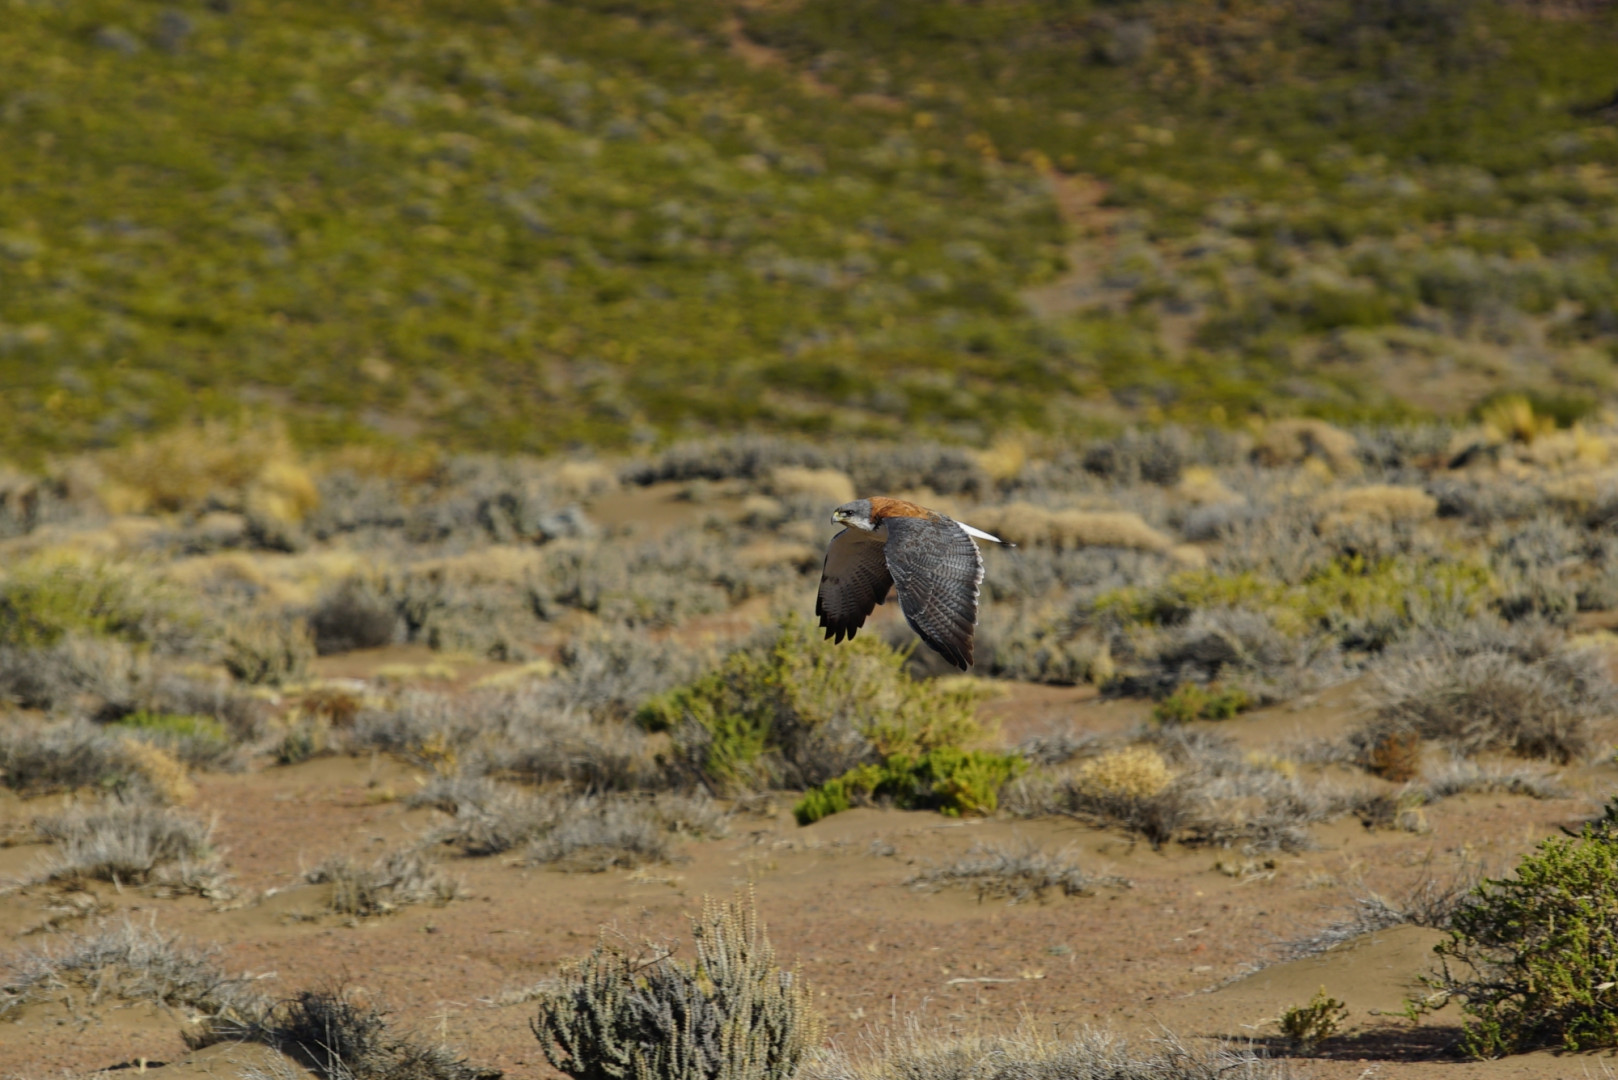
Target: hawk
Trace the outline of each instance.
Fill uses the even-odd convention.
[[[834,522],[847,526],[829,543],[815,609],[829,640],[852,639],[877,604],[885,603],[890,587],[896,586],[900,608],[910,626],[926,644],[963,672],[973,665],[973,638],[984,565],[975,538],[1009,546],[1006,541],[909,501],[877,496],[845,503],[831,514]]]

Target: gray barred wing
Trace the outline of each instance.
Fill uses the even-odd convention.
[[[914,518],[888,518],[885,524],[887,532],[886,561],[898,591],[901,609],[913,630],[930,646],[963,671],[973,664],[973,640],[980,586],[984,574],[981,556],[973,539],[954,521],[942,517],[937,520]]]
[[[816,613],[826,631],[826,637],[840,643],[845,637],[852,640],[876,605],[885,602],[893,581],[883,556],[883,542],[860,530],[850,528],[838,533],[829,544],[816,604]]]

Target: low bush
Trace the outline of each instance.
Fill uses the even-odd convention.
[[[800,975],[780,969],[751,899],[720,903],[709,898],[691,925],[696,954],[690,966],[674,958],[670,948],[636,956],[604,934],[590,955],[564,968],[556,984],[543,992],[532,1027],[551,1066],[576,1080],[621,1080],[625,1077],[658,1077],[667,1080],[791,1080],[818,1044],[819,1024],[811,1009],[809,991]]]
[[[1066,896],[1091,895],[1100,887],[1128,887],[1129,881],[1116,876],[1092,874],[1082,869],[1069,852],[1048,853],[1029,842],[1015,847],[1000,845],[976,846],[963,857],[946,865],[927,868],[908,879],[906,885],[936,890],[947,887],[974,890],[980,900],[991,897],[1008,899],[1013,903],[1031,898],[1042,901],[1048,891],[1055,890]]]
[[[198,646],[204,629],[201,615],[182,601],[176,592],[132,568],[107,564],[37,558],[11,568],[0,580],[0,646],[37,647],[54,645],[70,634],[116,638],[170,653],[183,653]]]
[[[1578,1051],[1618,1047],[1618,804],[1609,803],[1602,818],[1584,826],[1577,835],[1547,839],[1519,862],[1514,877],[1484,879],[1453,912],[1447,938],[1434,948],[1443,965],[1429,981],[1441,1000],[1459,996],[1467,1019],[1464,1048],[1475,1057],[1493,1057],[1547,1047]]]
[[[13,724],[0,729],[0,784],[26,795],[86,789],[128,797],[132,801],[147,799],[162,802],[181,801],[189,790],[183,765],[158,747],[145,744],[129,736],[120,736],[83,721],[72,721],[39,728]]]
[[[394,606],[363,581],[351,579],[342,583],[319,600],[307,619],[316,652],[325,655],[365,648],[374,648],[391,644],[399,633],[401,620]]]
[[[672,851],[668,835],[653,805],[617,799],[583,799],[567,808],[564,814],[529,845],[524,860],[531,865],[548,865],[563,869],[597,872],[671,860]]]
[[[1278,1021],[1282,1034],[1300,1052],[1309,1053],[1321,1042],[1336,1033],[1348,1014],[1343,1002],[1329,996],[1322,986],[1307,1004],[1289,1007],[1283,1011]]]
[[[418,849],[406,848],[384,854],[368,867],[359,866],[345,856],[334,857],[307,873],[306,880],[312,884],[329,884],[332,888],[326,907],[334,913],[362,918],[392,913],[402,907],[416,904],[445,905],[459,896],[461,886]]]
[[[0,646],[0,700],[22,707],[62,713],[72,711],[96,713],[108,708],[116,712],[126,710],[139,698],[152,674],[151,658],[126,642],[71,633],[44,647]]]
[[[1000,789],[1027,765],[1019,756],[985,751],[966,751],[950,745],[925,751],[919,755],[893,754],[880,764],[859,765],[840,776],[810,789],[793,809],[800,826],[858,805],[881,800],[903,809],[933,809],[950,816],[992,813],[997,808]]]
[[[225,636],[223,663],[232,676],[242,682],[257,685],[279,685],[296,681],[304,676],[309,662],[315,654],[315,648],[304,622],[270,615],[246,616],[232,622]]]
[[[235,751],[224,723],[212,716],[168,713],[139,710],[107,725],[110,730],[126,732],[137,739],[160,748],[190,767],[216,767],[226,762]]]
[[[220,1042],[251,1041],[267,1045],[331,1080],[500,1080],[501,1070],[474,1066],[449,1047],[423,1042],[391,1028],[386,1011],[341,990],[304,990],[288,999],[263,1008],[247,1021],[213,1021],[187,1040],[194,1048]]]
[[[1347,814],[1356,805],[1353,797],[1298,780],[1282,762],[1242,755],[1227,741],[1169,726],[1151,735],[1151,743],[1122,748],[1083,761],[1066,777],[1037,777],[1011,785],[1006,792],[1007,810],[1019,816],[1060,814],[1126,830],[1159,847],[1169,842],[1239,848],[1247,852],[1305,850],[1312,846],[1308,826]]]
[[[1204,687],[1188,683],[1183,685],[1154,707],[1153,718],[1161,723],[1185,723],[1196,719],[1211,720],[1222,720],[1231,718],[1250,707],[1252,703],[1248,694],[1239,687],[1224,688]]]
[[[1377,694],[1381,702],[1375,719],[1356,737],[1367,746],[1404,732],[1439,741],[1463,756],[1493,749],[1563,763],[1585,757],[1594,748],[1594,724],[1618,711],[1618,694],[1599,651],[1573,647],[1557,632],[1535,628],[1471,627],[1458,632],[1427,634],[1379,669]]]
[[[143,804],[111,801],[90,809],[78,808],[34,821],[35,832],[58,848],[47,860],[38,880],[69,884],[97,880],[122,885],[156,885],[204,895],[221,895],[224,879],[211,846],[211,828],[203,821],[182,811]]]
[[[770,785],[809,786],[824,784],[861,765],[878,766],[899,754],[918,760],[935,750],[969,744],[983,736],[973,715],[978,696],[972,689],[914,680],[904,670],[906,655],[869,636],[834,647],[816,640],[817,633],[796,617],[789,617],[765,643],[732,652],[715,670],[644,704],[636,718],[646,730],[670,732],[682,765],[706,783],[721,789],[742,790]]]
[[[251,979],[226,974],[217,963],[217,948],[202,950],[183,945],[178,938],[139,928],[128,920],[90,935],[67,938],[58,948],[22,953],[8,959],[9,974],[0,988],[0,1018],[8,1018],[22,1008],[43,1000],[59,1000],[65,990],[84,993],[92,1005],[108,998],[173,1006],[223,1021],[240,1022],[259,1015],[266,1004],[251,990]]]

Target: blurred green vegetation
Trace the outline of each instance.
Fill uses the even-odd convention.
[[[655,0],[402,0],[381,4],[3,0],[0,73],[0,455],[27,462],[203,416],[276,411],[304,444],[415,439],[510,452],[627,443],[721,426],[978,439],[1010,427],[1068,434],[1134,418],[1236,419],[1254,410],[1372,418],[1465,410],[1493,392],[1527,387],[1582,408],[1609,395],[1618,347],[1618,123],[1595,107],[1617,89],[1618,9],[1606,5],[1541,14],[1526,5],[1435,0],[1177,2],[821,0],[785,5]]]
[[[55,645],[69,635],[104,636],[175,652],[195,643],[204,629],[201,614],[183,600],[178,591],[116,566],[37,557],[14,566],[0,581],[0,647],[38,648]]]

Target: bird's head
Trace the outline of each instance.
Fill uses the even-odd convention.
[[[860,499],[842,505],[833,510],[832,519],[835,523],[869,532],[874,530],[875,524],[872,518],[873,508],[870,499]]]

